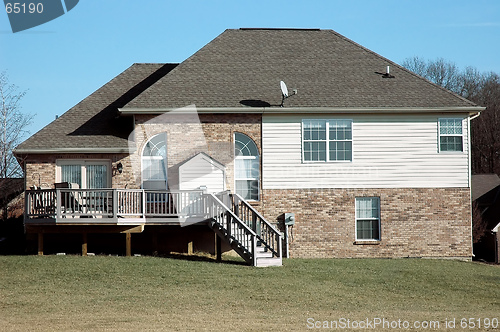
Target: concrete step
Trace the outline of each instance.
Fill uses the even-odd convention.
[[[261,258],[257,257],[256,264],[257,267],[261,267],[278,266],[282,266],[282,262],[281,258]]]
[[[273,253],[271,252],[261,252],[257,251],[255,254],[257,258],[271,258],[273,257]]]

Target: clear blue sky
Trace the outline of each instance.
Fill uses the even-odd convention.
[[[26,31],[12,34],[5,10],[0,13],[0,71],[7,70],[11,82],[28,92],[22,102],[23,111],[36,113],[34,124],[29,128],[32,134],[37,131],[134,63],[181,62],[228,28],[253,27],[275,27],[332,29],[362,45],[398,63],[409,57],[418,55],[427,59],[443,58],[454,62],[460,67],[473,66],[484,72],[492,71],[500,73],[500,0],[318,0],[246,0],[185,0],[179,1],[155,0],[80,0],[79,4],[68,13],[50,22]]]

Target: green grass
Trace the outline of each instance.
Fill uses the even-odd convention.
[[[0,257],[0,331],[91,331],[102,330],[125,331],[211,331],[264,331],[307,330],[307,318],[324,321],[345,318],[356,320],[383,318],[394,320],[439,320],[467,318],[500,318],[500,266],[453,261],[406,259],[383,260],[375,259],[328,259],[311,260],[295,259],[285,260],[282,268],[254,268],[234,263],[218,263],[165,258],[144,257],[14,256]]]

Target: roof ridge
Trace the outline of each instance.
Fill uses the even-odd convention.
[[[239,30],[284,30],[301,31],[322,31],[322,29],[318,28],[239,28]]]

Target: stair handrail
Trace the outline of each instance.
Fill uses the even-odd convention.
[[[227,219],[227,225],[228,237],[235,239],[239,243],[244,246],[245,250],[249,252],[251,256],[249,258],[254,266],[256,266],[256,258],[257,234],[245,223],[228,207],[213,193],[206,194],[211,198],[212,202],[216,204],[223,209]],[[240,227],[245,231],[245,235],[250,237],[250,241],[242,239],[242,234],[240,233],[233,234],[231,224],[235,224]],[[216,219],[217,223],[225,227],[224,223],[219,220],[225,217],[217,213],[209,213],[209,217]],[[247,244],[251,241],[251,245]],[[213,207],[214,206],[210,206],[209,209]]]
[[[261,235],[263,234],[258,234],[256,230],[254,230],[258,239],[262,242],[267,249],[271,250],[272,253],[278,257],[282,257],[282,241],[281,236],[282,238],[281,232],[264,218],[264,217],[239,194],[233,194],[233,197],[237,198],[238,202],[234,201],[235,207],[240,203],[249,209],[261,222],[273,236],[272,235],[272,239],[277,242],[276,246],[272,245],[271,241],[264,239]]]

